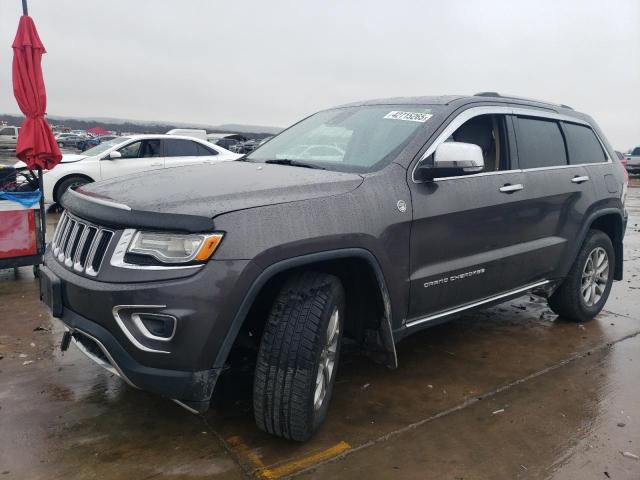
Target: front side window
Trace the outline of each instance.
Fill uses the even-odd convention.
[[[4,128],[0,130],[0,135],[13,135],[14,133],[14,132],[13,128]]]
[[[567,165],[567,158],[564,140],[558,122],[544,119],[525,117],[517,117],[517,148],[520,168],[524,169]]]
[[[640,147],[635,147],[631,153],[632,156],[640,156]]]
[[[606,162],[607,158],[599,141],[592,129],[586,126],[572,123],[563,123],[563,127],[565,132],[570,163],[574,164],[595,163]]]
[[[123,158],[138,158],[140,150],[142,144],[141,140],[130,144],[118,150],[122,157]]]
[[[393,160],[415,135],[422,129],[432,116],[435,107],[411,105],[374,105],[341,108],[319,112],[288,129],[260,147],[246,157],[248,161],[266,162],[271,161],[294,161],[332,170],[355,172],[366,172],[378,170]]]
[[[474,117],[462,124],[446,141],[449,142],[457,142],[474,144],[480,147],[483,153],[484,165],[484,172],[507,170],[511,168],[508,152],[508,138],[504,115],[495,114],[491,115],[487,114]]]

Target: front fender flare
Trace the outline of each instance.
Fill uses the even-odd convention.
[[[362,248],[346,248],[344,249],[332,250],[312,253],[294,257],[277,262],[264,269],[252,283],[233,319],[226,336],[214,362],[213,368],[222,368],[225,364],[232,347],[250,309],[262,288],[272,278],[277,274],[289,269],[323,261],[352,257],[360,258],[368,262],[375,272],[384,306],[384,315],[380,322],[378,334],[378,346],[386,354],[384,363],[392,368],[397,368],[398,363],[392,329],[391,308],[391,303],[385,279],[379,263],[371,252]]]

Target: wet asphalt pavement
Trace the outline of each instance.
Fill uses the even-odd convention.
[[[37,284],[29,268],[0,271],[0,479],[144,479],[265,478],[428,479],[640,479],[640,188],[630,188],[627,204],[630,214],[625,243],[625,280],[615,283],[604,312],[594,321],[579,325],[558,319],[541,299],[528,295],[502,305],[476,312],[410,337],[398,345],[400,368],[387,370],[352,352],[344,355],[338,373],[336,387],[327,422],[317,436],[305,444],[290,443],[259,432],[254,425],[251,410],[251,365],[235,367],[221,378],[210,412],[200,416],[192,415],[170,401],[134,389],[91,362],[72,346],[63,356],[58,348],[63,328],[38,301]],[[52,227],[58,216],[48,216]]]

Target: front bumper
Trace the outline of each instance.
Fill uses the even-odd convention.
[[[206,410],[218,376],[224,365],[214,364],[247,287],[260,270],[247,260],[217,262],[211,261],[192,275],[168,280],[140,281],[133,283],[110,283],[79,275],[60,264],[47,248],[42,274],[58,279],[62,306],[57,315],[73,336],[73,341],[85,354],[135,387],[173,399],[193,410],[200,411]],[[177,326],[170,340],[160,342],[144,338],[131,322],[123,324],[126,308],[170,315],[177,317]]]
[[[155,368],[142,365],[132,358],[108,330],[66,308],[61,319],[66,325],[74,343],[85,355],[102,367],[120,377],[131,386],[170,398],[193,412],[202,412],[208,410],[208,404],[221,369],[213,369],[198,371],[183,371]]]

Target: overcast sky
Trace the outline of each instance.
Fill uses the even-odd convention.
[[[471,94],[480,91],[496,91],[564,103],[594,116],[618,150],[640,144],[640,0],[552,0],[546,1],[482,0],[415,1],[399,0],[313,0],[198,1],[130,0],[29,0],[30,10],[48,52],[43,61],[51,115],[109,117],[213,124],[230,123],[285,126],[316,110],[360,99],[408,95]],[[0,0],[0,45],[4,45],[0,59],[0,113],[18,112],[11,90],[11,46],[21,11],[21,0]]]

